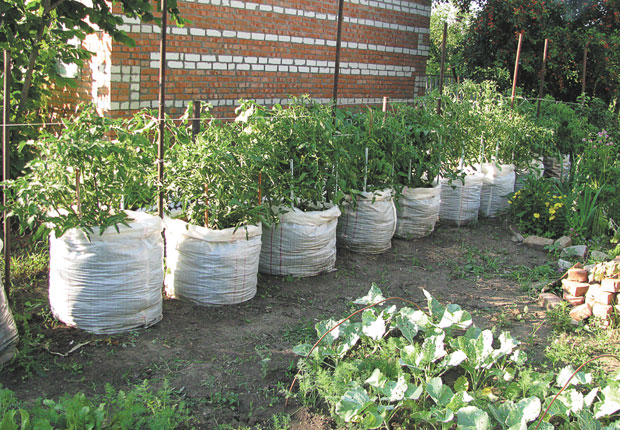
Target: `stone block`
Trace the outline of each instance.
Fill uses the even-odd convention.
[[[563,292],[563,299],[569,303],[573,306],[577,306],[585,303],[586,298],[583,296],[573,296],[567,293],[567,292]]]
[[[589,317],[593,314],[592,310],[589,305],[585,304],[583,304],[573,308],[570,312],[570,315],[573,320],[577,321],[581,321]]]
[[[594,250],[590,252],[589,256],[590,260],[592,260],[598,262],[602,262],[610,260],[610,256],[607,253],[599,251]]]
[[[539,295],[539,304],[543,307],[548,310],[553,308],[561,304],[562,300],[561,298],[556,295],[552,293],[546,293],[544,292]]]
[[[570,281],[566,279],[562,279],[562,286],[564,291],[573,296],[584,296],[589,288],[590,284],[586,283],[578,282],[574,281]]]
[[[562,249],[560,256],[562,258],[576,258],[584,260],[587,253],[587,245],[576,245],[574,246],[570,246]]]
[[[567,280],[574,281],[585,283],[583,282],[588,282],[588,272],[584,269],[578,268],[575,268],[568,270]]]
[[[568,236],[563,236],[554,241],[554,244],[556,248],[561,250],[572,245],[572,239]]]
[[[612,314],[613,310],[613,306],[609,305],[599,304],[601,303],[595,303],[592,307],[592,314],[597,317],[605,319],[610,315]]]
[[[553,245],[554,241],[552,239],[544,238],[537,236],[528,236],[524,241],[523,243],[527,246],[533,248],[543,250],[547,246]]]
[[[616,293],[620,291],[620,279],[606,278],[601,281],[601,287],[602,291],[613,293]]]

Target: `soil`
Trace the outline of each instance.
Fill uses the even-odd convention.
[[[319,410],[308,410],[293,399],[285,406],[285,393],[294,377],[296,358],[291,348],[303,341],[315,340],[310,328],[320,319],[344,317],[352,311],[351,301],[366,294],[371,284],[376,283],[386,295],[405,297],[425,305],[422,287],[444,303],[457,303],[473,314],[475,323],[482,327],[499,326],[510,331],[523,342],[529,357],[541,361],[548,330],[544,320],[544,310],[519,285],[515,279],[505,275],[517,266],[532,268],[548,261],[548,255],[543,251],[533,250],[511,240],[512,233],[503,219],[491,219],[466,227],[438,226],[430,237],[410,241],[393,239],[393,249],[380,255],[362,255],[339,249],[336,270],[316,277],[297,279],[260,276],[256,298],[242,304],[223,307],[202,307],[175,300],[164,300],[164,319],[151,328],[113,336],[95,336],[57,322],[46,322],[36,359],[45,369],[30,377],[14,365],[0,374],[0,384],[15,391],[19,399],[54,398],[81,391],[87,394],[102,393],[107,382],[119,390],[147,379],[154,388],[166,381],[190,404],[197,428],[211,429],[220,426],[227,428],[269,426],[275,413],[286,413],[292,416],[291,429],[335,429],[333,421]],[[36,283],[40,290],[45,291],[45,278]]]

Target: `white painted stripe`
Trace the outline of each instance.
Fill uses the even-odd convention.
[[[178,30],[175,34],[197,34],[193,37],[200,37],[235,38],[261,40],[271,41],[285,43],[291,43],[309,46],[336,46],[336,40],[319,39],[306,37],[293,37],[286,35],[282,35],[259,33],[255,33],[239,32],[228,30],[221,31],[212,29],[206,29],[206,36],[203,35],[205,30],[204,28],[199,36],[195,28],[181,28],[173,27]],[[415,56],[428,56],[428,46],[420,46],[419,49],[360,43],[343,41],[342,48],[383,52],[392,52]],[[159,28],[153,30],[154,34],[158,32]]]
[[[333,21],[337,21],[337,15],[331,14],[320,14],[312,11],[308,11],[301,9],[272,7],[268,5],[262,5],[255,3],[238,1],[236,6],[228,6],[231,7],[252,10],[256,10],[292,16],[297,16],[322,20]],[[369,19],[344,16],[343,21],[350,24],[368,26],[378,28],[389,29],[413,33],[431,33],[428,28],[415,27]],[[124,31],[131,32],[139,32],[140,26],[135,25],[141,23],[135,18],[122,17],[126,25],[121,26]],[[172,26],[167,30],[172,34],[187,35],[189,32],[187,28],[181,28]],[[411,13],[420,14],[426,16],[430,16],[430,7],[426,13],[425,6],[413,4],[422,8]],[[159,33],[159,29],[155,26],[155,28],[148,28],[148,25],[143,25],[142,33],[150,32]],[[206,4],[219,5],[221,2],[214,0],[202,0],[201,3]],[[361,4],[367,4],[371,2],[364,0],[346,0],[352,3]],[[400,0],[388,0],[375,3],[386,5],[384,8],[389,9],[388,2],[394,2]],[[406,9],[414,10],[410,7]]]
[[[159,104],[158,100],[145,101],[129,103],[130,102],[112,102],[110,111],[119,110],[151,108],[157,108]],[[374,98],[360,97],[358,98],[338,98],[338,105],[379,105],[383,103],[383,98]],[[253,101],[262,106],[272,106],[276,104],[287,105],[292,103],[294,99],[288,98],[268,98],[264,99],[256,99]],[[210,104],[214,107],[233,106],[238,106],[239,97],[232,99],[214,99],[202,101]],[[166,107],[173,107],[185,109],[191,100],[166,100]],[[412,103],[414,98],[390,98],[390,102],[395,103]],[[332,100],[329,98],[310,98],[320,104],[329,104]]]
[[[174,60],[167,60],[168,68],[175,69],[195,70],[200,63],[199,69],[208,69],[233,71],[238,70],[248,70],[248,67],[239,67],[244,64],[251,65],[251,70],[264,71],[285,71],[276,66],[280,64],[293,64],[297,67],[289,67],[286,72],[291,73],[333,74],[335,70],[335,61],[320,61],[309,59],[266,57],[247,57],[239,56],[219,55],[205,55],[178,53],[170,53],[166,55],[173,54]],[[411,77],[416,68],[412,67],[388,64],[340,62],[340,73],[344,75],[350,74],[355,75],[363,74],[373,76]],[[150,53],[151,68],[159,68],[159,53]],[[212,67],[204,66],[211,63]]]

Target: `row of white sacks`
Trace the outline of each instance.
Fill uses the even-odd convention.
[[[513,166],[490,166],[482,166],[481,172],[466,175],[463,181],[440,180],[434,188],[404,190],[397,209],[391,191],[359,194],[355,208],[350,202],[344,205],[342,214],[337,206],[306,212],[293,208],[281,215],[280,223],[269,228],[258,226],[237,229],[213,230],[188,224],[178,219],[165,219],[139,212],[129,212],[133,220],[128,226],[119,226],[119,231],[108,229],[101,234],[95,228],[89,237],[80,229],[69,230],[60,238],[50,236],[50,277],[49,296],[52,312],[61,322],[95,333],[110,334],[153,325],[162,319],[162,283],[168,296],[202,305],[221,305],[238,303],[251,299],[256,293],[257,273],[300,277],[311,276],[334,270],[336,259],[336,245],[347,248],[355,252],[380,253],[390,248],[392,237],[417,238],[426,236],[432,232],[438,219],[452,224],[463,225],[478,219],[478,215],[493,216],[507,207],[507,195],[514,190],[515,174]],[[165,227],[167,275],[164,275],[164,241],[161,234]]]

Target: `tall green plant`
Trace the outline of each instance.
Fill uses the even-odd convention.
[[[98,116],[93,106],[83,105],[76,117],[63,121],[63,129],[57,136],[44,131],[39,140],[22,144],[22,148],[30,145],[40,156],[27,164],[28,174],[7,182],[10,215],[18,218],[21,231],[35,228],[37,238],[53,229],[58,237],[71,228],[81,228],[91,233],[93,226],[100,226],[102,232],[109,227],[125,223],[130,219],[122,209],[137,209],[152,201],[152,184],[149,180],[154,162],[145,146],[146,141],[130,138],[122,121]]]
[[[260,187],[259,180],[263,160],[261,149],[253,143],[239,123],[224,123],[209,118],[209,113],[203,113],[203,130],[193,139],[189,133],[189,123],[186,115],[177,126],[188,132],[186,141],[177,141],[168,152],[167,172],[165,182],[165,186],[170,206],[180,208],[182,217],[192,224],[217,229],[221,229],[263,222],[270,223],[265,206],[259,202]],[[177,136],[184,132],[176,132]]]

